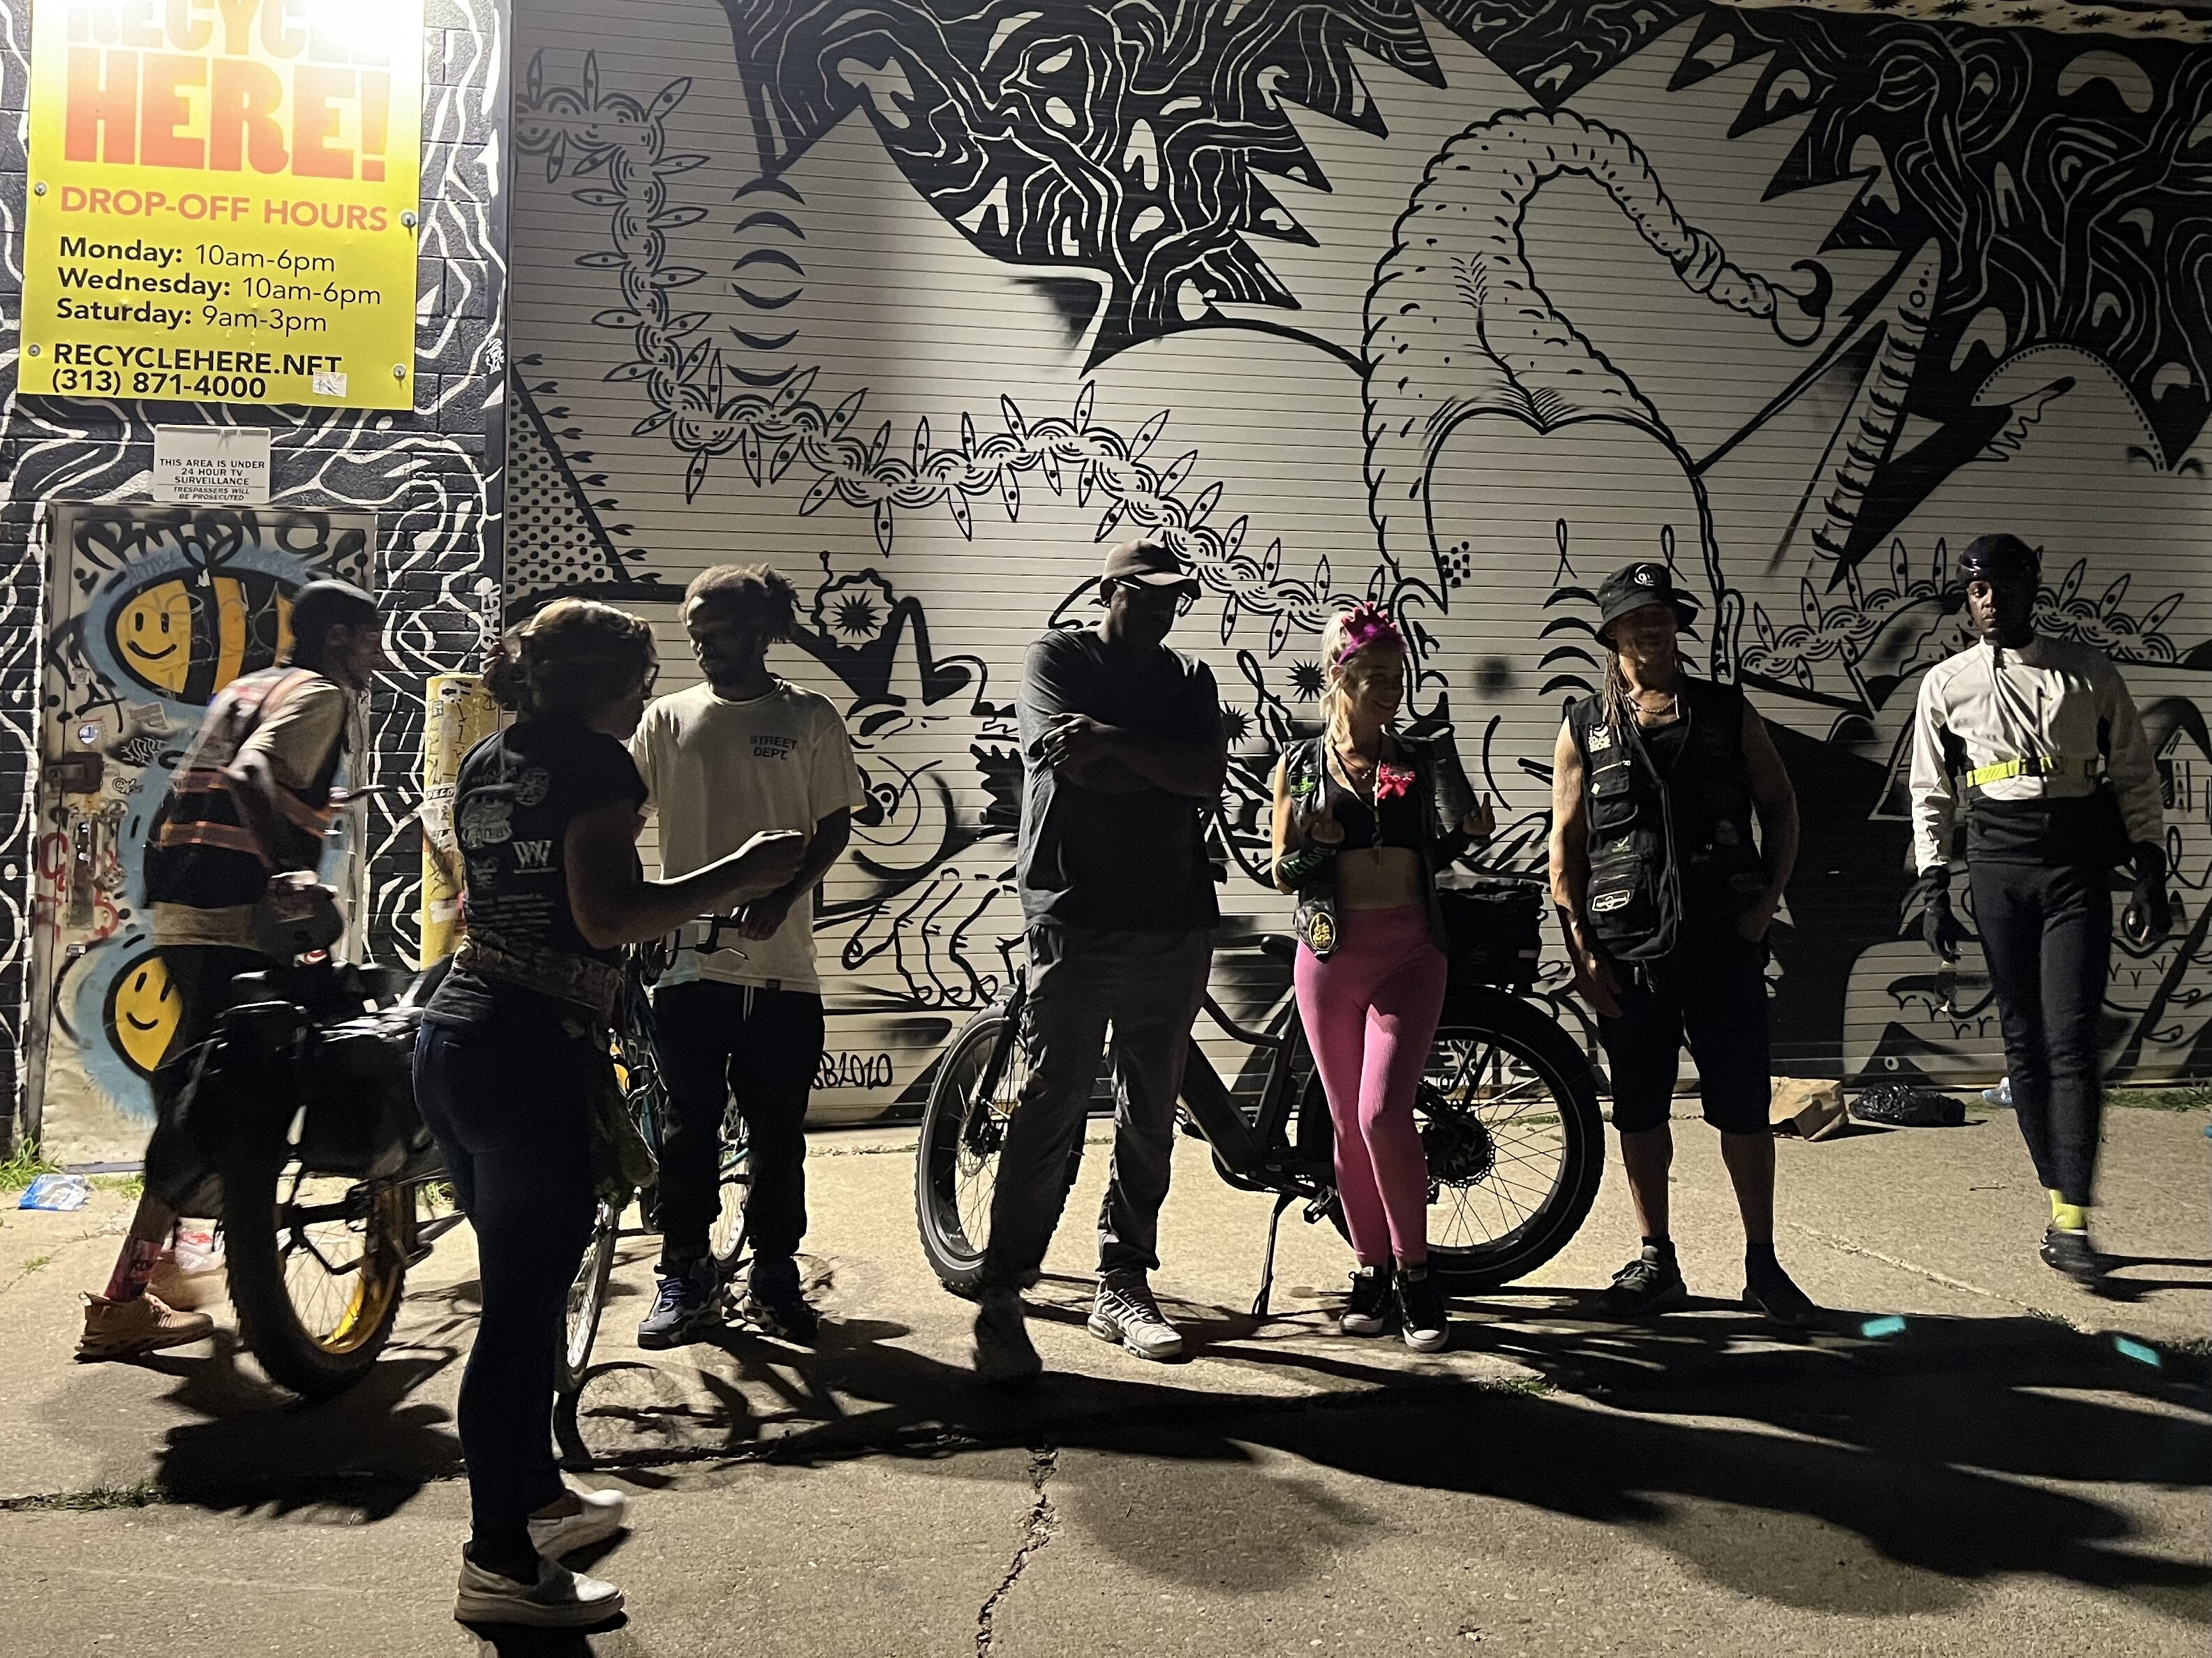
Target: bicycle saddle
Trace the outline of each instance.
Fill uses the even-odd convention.
[[[1294,963],[1297,940],[1291,935],[1269,932],[1261,934],[1257,941],[1258,948],[1265,954],[1273,959],[1289,964]]]

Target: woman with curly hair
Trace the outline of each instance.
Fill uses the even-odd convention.
[[[690,917],[779,887],[797,869],[803,836],[767,834],[679,881],[645,881],[635,848],[646,791],[623,743],[636,727],[658,670],[651,635],[643,620],[602,604],[570,598],[547,606],[500,651],[485,678],[494,697],[521,718],[471,751],[459,771],[453,820],[465,867],[467,936],[428,1005],[414,1061],[417,1096],[479,1242],[482,1315],[460,1393],[458,1423],[471,1490],[472,1533],[463,1557],[455,1617],[466,1622],[587,1627],[621,1610],[619,1589],[561,1566],[561,1558],[616,1532],[625,1518],[618,1493],[578,1494],[562,1485],[552,1455],[550,1423],[563,1305],[588,1239],[595,1201],[594,1098],[612,1086],[608,1029],[620,986],[619,947],[668,932]]]
[[[1338,1191],[1358,1266],[1340,1326],[1347,1334],[1379,1334],[1395,1315],[1409,1347],[1434,1352],[1449,1339],[1443,1295],[1427,1272],[1427,1166],[1413,1116],[1414,1096],[1443,1009],[1448,966],[1436,875],[1495,828],[1488,799],[1473,800],[1453,754],[1394,729],[1406,690],[1407,651],[1400,631],[1381,607],[1368,604],[1333,617],[1323,634],[1323,732],[1285,753],[1274,774],[1273,847],[1277,886],[1299,896],[1295,993],[1333,1120]]]

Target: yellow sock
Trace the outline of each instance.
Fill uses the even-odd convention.
[[[2045,1188],[2052,1215],[2052,1223],[2056,1225],[2058,1214],[2063,1206],[2063,1199],[2061,1192],[2055,1188]]]
[[[2086,1231],[2088,1206],[2053,1202],[2052,1224],[2062,1230],[2076,1231]]]

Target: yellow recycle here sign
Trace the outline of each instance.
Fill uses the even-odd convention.
[[[32,394],[404,409],[412,405],[423,44],[422,0],[35,0],[21,388]]]

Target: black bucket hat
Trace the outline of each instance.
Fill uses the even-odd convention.
[[[1601,613],[1596,630],[1601,641],[1607,640],[1612,624],[1626,614],[1650,605],[1672,604],[1680,626],[1686,630],[1693,623],[1698,603],[1674,586],[1670,569],[1662,562],[1638,562],[1624,567],[1607,577],[1596,592]]]

